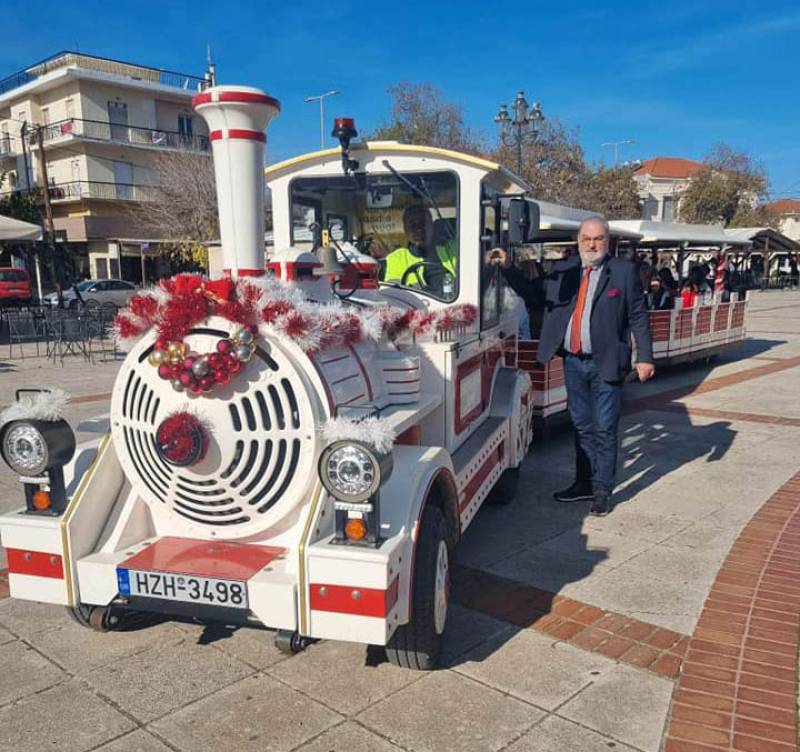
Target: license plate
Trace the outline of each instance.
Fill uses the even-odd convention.
[[[120,594],[128,596],[141,596],[166,600],[196,603],[232,608],[247,609],[248,605],[246,583],[239,581],[196,576],[118,568],[117,575]]]

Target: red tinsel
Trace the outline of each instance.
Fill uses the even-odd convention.
[[[198,418],[187,411],[180,411],[170,414],[159,426],[156,433],[156,441],[159,453],[166,461],[178,466],[188,466],[196,464],[204,458],[208,449],[209,439],[206,429]]]
[[[212,315],[218,315],[232,322],[255,330],[260,322],[276,327],[278,332],[294,340],[307,352],[344,345],[352,345],[362,340],[369,328],[359,313],[346,310],[325,311],[320,305],[320,318],[312,319],[309,311],[297,309],[291,300],[279,297],[262,304],[264,289],[252,283],[240,282],[238,287],[229,279],[205,281],[195,275],[180,275],[160,282],[162,296],[147,292],[132,297],[128,310],[121,313],[116,320],[117,333],[124,339],[136,337],[154,327],[161,342],[182,342],[191,329]],[[431,331],[448,332],[459,327],[469,327],[477,320],[476,306],[466,304],[451,306],[441,311],[405,310],[384,306],[368,315],[378,317],[381,331],[392,340],[409,331],[419,336]]]

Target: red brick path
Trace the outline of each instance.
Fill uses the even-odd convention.
[[[459,565],[452,569],[454,599],[464,606],[524,628],[529,628],[589,651],[672,678],[677,675],[690,639],[685,635],[546,591],[477,569]]]
[[[715,750],[739,750],[743,752],[797,752],[797,662],[800,639],[800,472],[766,501],[740,534],[717,575],[691,639],[673,699],[664,752],[711,752]]]

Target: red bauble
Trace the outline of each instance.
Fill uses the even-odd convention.
[[[182,467],[193,465],[202,460],[208,450],[208,436],[206,430],[197,417],[185,411],[170,414],[159,426],[156,432],[156,444],[159,455],[166,461],[171,464]]]
[[[219,353],[211,353],[208,358],[208,364],[210,369],[215,369],[219,368],[223,361],[223,356]]]
[[[172,378],[171,373],[172,373],[170,364],[162,363],[158,368],[159,377],[166,380]]]
[[[217,342],[216,347],[217,352],[223,354],[229,354],[232,350],[232,343],[226,339],[222,339]]]
[[[230,374],[234,374],[240,371],[243,366],[242,362],[237,359],[232,358],[227,364],[227,368]]]
[[[184,387],[190,388],[196,384],[195,379],[191,371],[184,371],[180,374],[179,378]]]
[[[213,377],[215,382],[222,385],[226,384],[230,382],[230,375],[227,371],[222,369],[219,369],[213,372]]]
[[[207,375],[200,379],[199,384],[200,389],[204,392],[210,391],[214,385],[215,381],[213,377]]]
[[[187,371],[191,371],[193,365],[196,359],[192,356],[184,358],[181,364],[182,369]]]

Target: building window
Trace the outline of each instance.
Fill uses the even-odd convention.
[[[108,262],[106,258],[100,257],[96,259],[96,279],[104,279],[108,278]]]
[[[188,115],[178,115],[178,131],[181,137],[185,139],[190,139],[193,134],[193,130],[192,117]]]
[[[48,107],[41,108],[41,112],[42,122],[44,126],[49,125],[50,121],[50,112]]]
[[[673,222],[673,197],[669,196],[664,196],[662,206],[662,221],[667,222]]]
[[[642,207],[641,218],[644,220],[653,220],[657,217],[658,211],[658,201],[654,197],[650,196],[642,201]]]
[[[67,120],[71,120],[74,116],[74,101],[71,97],[65,100],[65,115]]]

